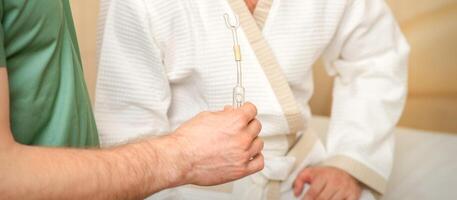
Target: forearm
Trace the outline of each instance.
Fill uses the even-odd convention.
[[[0,154],[0,174],[1,178],[0,185],[0,199],[111,199],[139,199],[158,191],[166,188],[183,184],[184,166],[179,165],[179,152],[169,148],[174,140],[168,137],[159,139],[147,140],[115,148],[103,150],[87,150],[65,149],[32,147],[16,144],[4,147]]]

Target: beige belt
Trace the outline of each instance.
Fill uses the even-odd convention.
[[[319,139],[317,135],[312,131],[308,131],[304,133],[292,147],[287,154],[287,156],[295,157],[296,161],[292,170],[293,171],[295,171],[300,164],[304,161],[307,156],[311,151],[316,143]],[[267,184],[266,188],[268,192],[267,195],[267,200],[279,200],[280,198],[280,186],[282,181],[270,180]]]

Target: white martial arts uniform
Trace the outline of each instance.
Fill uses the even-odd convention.
[[[394,145],[392,131],[401,113],[406,94],[407,60],[409,48],[385,2],[381,0],[272,0],[260,0],[254,17],[249,16],[243,0],[102,0],[99,44],[100,54],[95,113],[103,146],[119,143],[145,135],[155,135],[166,134],[201,111],[208,110],[219,110],[225,105],[232,103],[232,90],[236,81],[236,70],[233,57],[231,32],[226,27],[222,14],[241,15],[242,25],[239,31],[243,60],[244,86],[246,90],[246,100],[254,103],[258,108],[258,118],[263,124],[261,135],[265,142],[266,168],[261,172],[221,188],[203,189],[188,186],[167,190],[152,197],[158,199],[244,199],[248,200],[265,199],[267,195],[267,182],[273,180],[281,181],[281,199],[292,199],[291,185],[297,173],[306,166],[321,164],[340,168],[348,172],[376,193],[383,193],[391,170]],[[335,77],[331,123],[325,145],[318,140],[303,148],[303,159],[286,155],[291,145],[287,137],[293,130],[283,98],[277,96],[278,88],[267,76],[262,60],[270,59],[279,64],[285,79],[290,87],[305,128],[311,115],[308,102],[313,92],[312,66],[322,56],[329,74]],[[368,190],[364,190],[363,199],[373,198]],[[273,56],[265,57],[271,51]],[[267,41],[261,49],[262,41]]]

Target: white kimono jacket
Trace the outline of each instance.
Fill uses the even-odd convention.
[[[408,46],[384,0],[265,0],[260,0],[254,17],[250,16],[243,0],[102,0],[99,36],[100,56],[95,109],[102,145],[112,145],[145,135],[159,135],[168,133],[198,113],[205,110],[219,110],[225,105],[232,104],[232,91],[236,81],[236,71],[232,48],[232,36],[225,24],[223,16],[227,12],[230,16],[241,15],[242,27],[238,30],[243,60],[244,86],[246,90],[246,100],[258,106],[258,119],[262,122],[263,128],[261,135],[265,141],[266,167],[262,172],[235,182],[224,196],[214,188],[206,192],[204,188],[184,187],[168,190],[156,195],[156,199],[265,199],[267,181],[281,181],[281,199],[292,199],[291,185],[297,173],[304,167],[317,164],[329,165],[345,170],[361,182],[372,192],[382,194],[391,171],[394,146],[392,131],[400,116],[406,95]],[[325,60],[327,72],[335,78],[331,123],[325,145],[317,140],[308,151],[303,147],[303,160],[286,154],[291,146],[286,136],[294,131],[287,118],[281,98],[278,98],[260,62],[263,49],[254,48],[257,41],[266,41],[266,51],[272,51],[274,61],[278,63],[296,101],[300,115],[304,120],[302,127],[308,128],[306,122],[311,116],[308,102],[313,93],[312,65],[321,57]],[[371,199],[371,194],[365,190],[362,198]]]

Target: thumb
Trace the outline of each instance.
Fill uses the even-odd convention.
[[[307,168],[303,169],[300,173],[297,178],[301,179],[302,180],[307,183],[311,183],[313,178],[314,173],[313,172],[313,168]]]
[[[311,183],[313,174],[312,172],[312,168],[305,168],[297,176],[293,186],[294,190],[294,194],[297,198],[303,191],[305,183]]]

